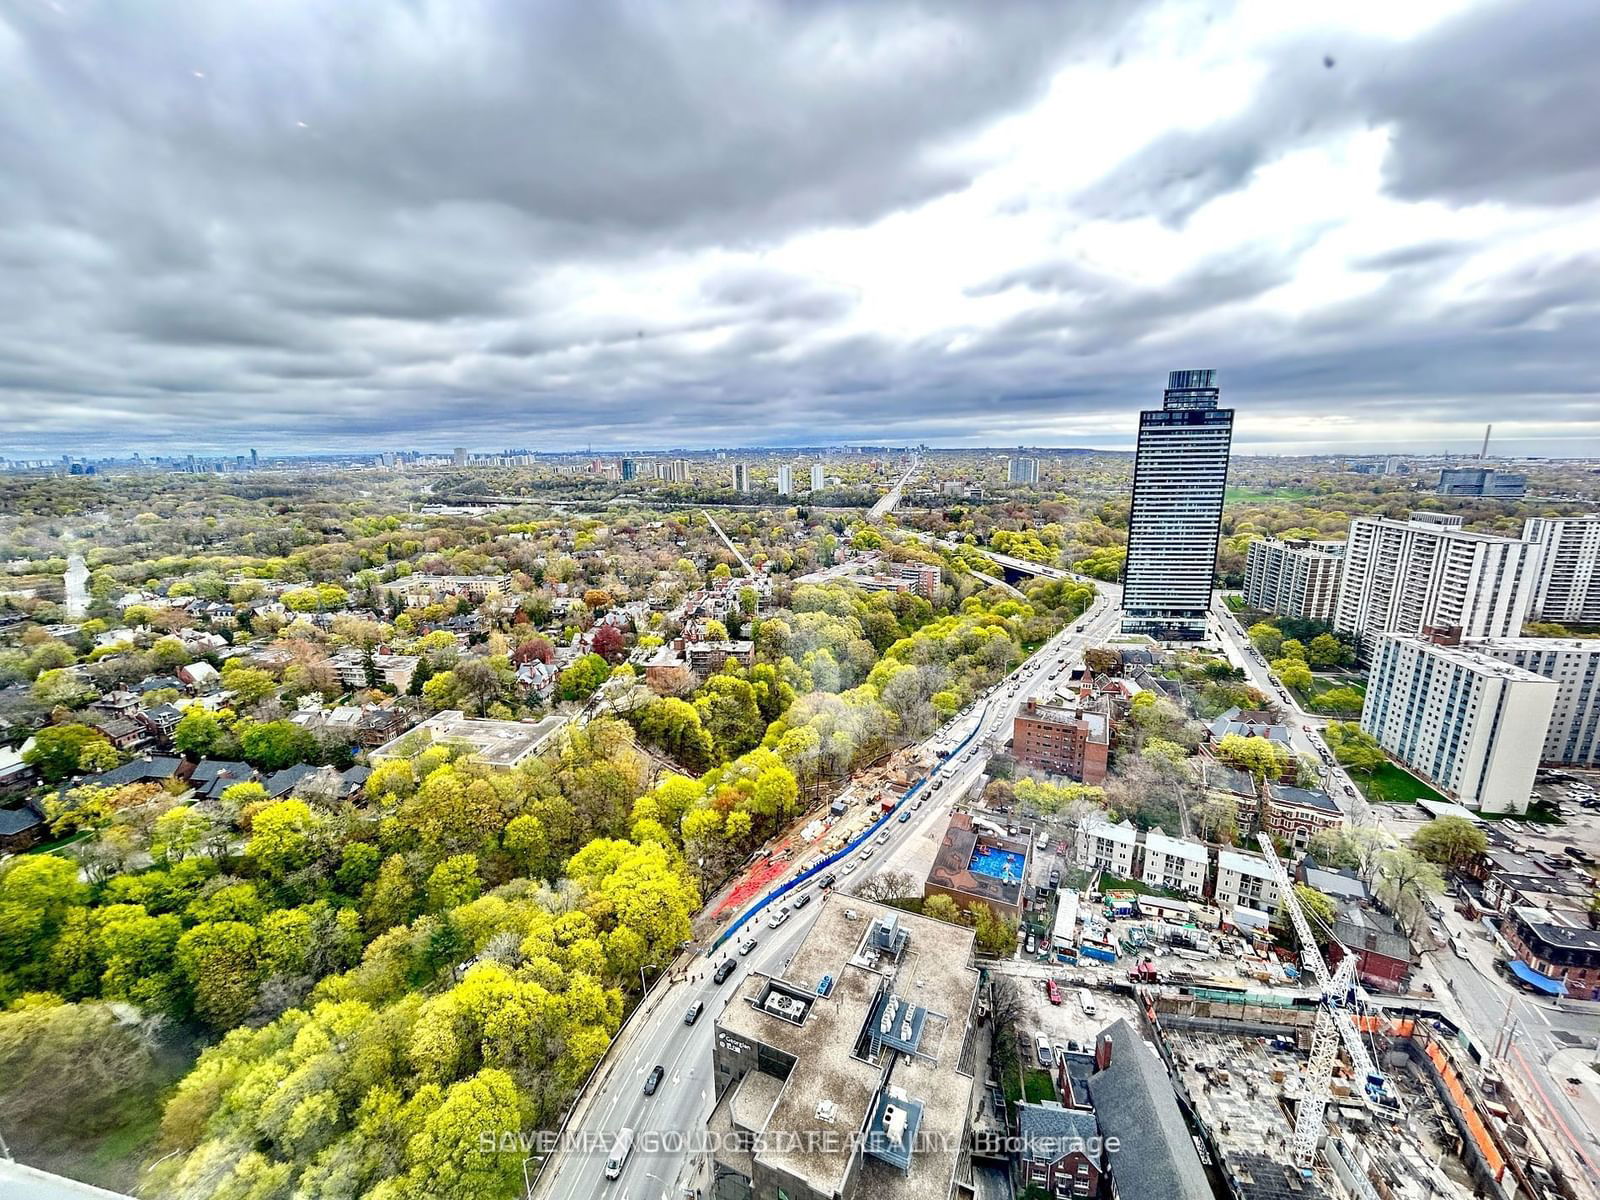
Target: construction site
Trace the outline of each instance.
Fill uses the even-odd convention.
[[[1412,1016],[1359,1018],[1360,1032],[1385,1080],[1385,1103],[1376,1103],[1342,1060],[1327,1083],[1326,1105],[1310,1134],[1314,1150],[1309,1163],[1296,1163],[1296,1131],[1312,1081],[1311,1054],[1317,1010],[1249,996],[1229,997],[1145,992],[1145,1028],[1168,1067],[1176,1089],[1229,1192],[1243,1200],[1278,1200],[1286,1197],[1415,1200],[1437,1197],[1552,1197],[1584,1198],[1581,1185],[1565,1180],[1526,1123],[1498,1097],[1493,1066],[1480,1070],[1449,1025]]]

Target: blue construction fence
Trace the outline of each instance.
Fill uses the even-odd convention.
[[[716,937],[706,951],[708,958],[750,920],[758,916],[768,906],[793,890],[804,885],[871,839],[909,803],[952,761],[962,754],[984,728],[992,700],[985,703],[973,730],[938,761],[928,774],[917,780],[902,796],[899,801],[850,842],[791,879],[772,890],[748,908],[720,934]]]

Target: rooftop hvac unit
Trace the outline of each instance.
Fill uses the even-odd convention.
[[[907,1124],[907,1111],[890,1103],[883,1109],[883,1122],[885,1134],[896,1147],[903,1147]]]
[[[899,1004],[899,999],[891,995],[886,1004],[880,1023],[880,1034],[887,1036],[893,1032],[895,1022],[894,1019],[896,1010]]]
[[[816,1107],[815,1114],[816,1119],[830,1123],[834,1123],[836,1116],[836,1106],[833,1101],[824,1099],[819,1101]]]

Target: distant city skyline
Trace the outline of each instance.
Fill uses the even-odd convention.
[[[77,1],[9,6],[0,16],[0,317],[0,456],[173,448],[205,452],[533,446],[611,452],[689,443],[924,442],[940,446],[1082,445],[1131,450],[1135,415],[1173,362],[1215,363],[1247,422],[1236,452],[1472,451],[1491,420],[1499,453],[1600,454],[1593,255],[1600,207],[1600,21],[1572,19],[1571,7],[1479,0],[1303,7],[1145,0],[1083,5],[760,4],[751,6],[442,4],[143,5]]]

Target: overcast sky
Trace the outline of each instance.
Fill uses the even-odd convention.
[[[1172,368],[1218,367],[1242,450],[1475,449],[1487,420],[1507,453],[1600,453],[1600,9],[1590,0],[1341,0],[1340,4],[1252,3],[606,3],[509,0],[198,0],[0,0],[0,452],[431,447],[566,449],[864,441],[1125,446]]]

